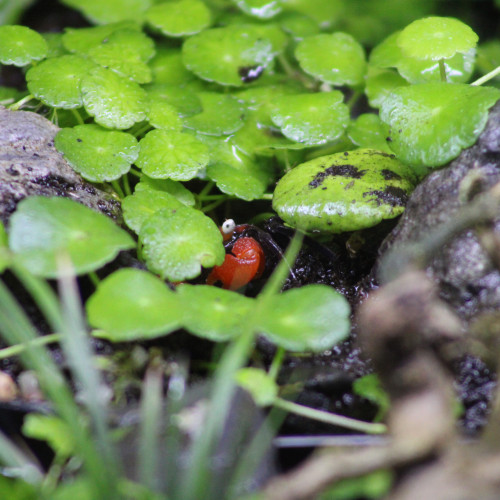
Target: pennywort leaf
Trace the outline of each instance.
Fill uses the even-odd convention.
[[[120,251],[134,247],[134,242],[128,233],[119,227],[108,217],[67,198],[34,196],[27,198],[20,202],[10,220],[9,245],[16,260],[34,274],[48,278],[56,278],[58,274],[58,259],[63,255],[69,256],[76,274],[85,274],[98,268],[115,258]]]
[[[122,201],[123,216],[127,226],[138,235],[143,223],[156,212],[162,209],[176,209],[184,206],[177,198],[168,192],[147,190],[140,190],[129,196],[125,197]]]
[[[416,20],[402,30],[397,39],[398,45],[405,55],[418,59],[431,60],[447,59],[453,57],[457,52],[464,53],[475,47],[478,40],[477,34],[467,25],[455,18],[443,17],[427,17],[427,18]]]
[[[494,88],[470,86],[463,84],[429,83],[399,88],[392,91],[389,98],[383,101],[380,114],[381,119],[385,123],[390,140],[389,145],[402,161],[412,166],[419,175],[424,175],[431,168],[443,165],[457,156],[461,150],[470,146],[474,143],[486,124],[489,109],[500,97],[500,91]]]
[[[194,278],[200,274],[202,267],[211,267],[222,264],[225,256],[221,233],[215,223],[201,212],[189,207],[182,207],[175,209],[164,209],[157,212],[142,224],[139,235],[147,265],[150,270],[172,281],[181,281]]]
[[[299,94],[277,98],[272,107],[271,116],[272,121],[280,128],[284,136],[292,140],[309,145],[320,145],[334,140],[340,137],[347,126],[349,121],[349,111],[347,106],[342,103],[343,94],[337,91],[319,93]]]
[[[38,99],[49,106],[66,109],[77,108],[83,106],[82,98],[80,90],[80,81],[91,70],[97,66],[93,62],[77,55],[65,55],[48,59],[29,69],[26,75],[27,86],[30,92]]]
[[[184,63],[188,69],[203,79],[224,85],[241,86],[260,77],[273,58],[273,47],[270,41],[263,38],[259,30],[251,25],[232,25],[225,27],[208,29],[189,38],[182,47]]]
[[[211,286],[183,284],[177,287],[177,291],[181,302],[184,306],[183,326],[192,334],[214,341],[225,341],[240,335],[244,328],[245,319],[253,307],[253,300],[238,293]]]
[[[86,124],[60,130],[55,139],[55,145],[58,150],[63,153],[70,165],[86,179],[95,182],[100,182],[116,180],[129,171],[131,164],[135,162],[139,153],[138,143],[135,137],[129,133],[118,131],[110,131],[93,124]]]
[[[268,406],[273,404],[277,397],[279,388],[275,380],[264,371],[260,369],[251,367],[239,369],[236,375],[236,381],[239,386],[250,393],[256,404],[260,406]]]
[[[156,191],[169,193],[177,199],[183,204],[187,206],[193,206],[195,203],[195,199],[193,193],[185,187],[182,183],[168,179],[154,179],[144,175],[135,187],[135,192],[146,191]]]
[[[172,37],[179,37],[193,35],[201,31],[209,26],[211,22],[211,13],[208,7],[201,0],[177,0],[168,2],[156,4],[149,9],[146,14],[146,20],[152,27],[157,29],[164,35]]]
[[[104,127],[111,128],[126,129],[131,127],[134,123],[144,120],[146,116],[145,110],[147,103],[146,92],[136,83],[105,68],[97,67],[92,70],[81,80],[81,89],[83,102],[86,110],[94,118],[96,122]]]
[[[34,61],[38,61],[46,57],[48,50],[48,45],[42,36],[35,31],[25,26],[11,25],[0,26],[0,63],[6,65],[25,66]]]
[[[182,316],[176,293],[170,290],[162,280],[146,271],[132,268],[125,268],[117,271],[102,281],[93,295],[87,300],[86,307],[89,323],[94,327],[100,329],[99,336],[115,342],[128,341],[138,339],[148,339],[165,335],[179,328]]]
[[[137,164],[147,176],[159,179],[188,180],[194,178],[201,169],[206,166],[209,160],[209,153],[207,147],[190,134],[179,132],[159,130],[152,130],[140,142],[140,151]]]
[[[307,285],[301,288],[291,289],[277,295],[267,297],[261,316],[257,319],[260,332],[274,343],[291,351],[319,351],[326,350],[345,338],[350,330],[350,308],[346,299],[340,294],[328,286],[322,285]]]
[[[414,186],[415,176],[412,170],[400,162],[392,155],[372,149],[360,149],[316,158],[299,165],[283,176],[276,186],[273,198],[273,208],[289,225],[303,230],[336,233],[361,229],[378,224],[381,220],[395,217],[403,212],[407,198]]]
[[[364,48],[348,33],[337,32],[332,34],[319,34],[304,38],[297,46],[295,54],[302,70],[323,82],[338,86],[346,85],[357,86],[363,82],[366,66]]]

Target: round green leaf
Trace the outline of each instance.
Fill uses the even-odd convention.
[[[95,24],[103,24],[114,23],[126,20],[132,20],[136,21],[142,19],[146,10],[151,6],[154,0],[62,0],[65,4],[76,9],[80,10],[85,17]]]
[[[48,278],[56,278],[59,274],[59,259],[69,255],[75,274],[84,274],[95,270],[115,258],[121,250],[132,248],[136,245],[129,234],[115,224],[110,218],[72,200],[60,197],[49,198],[35,195],[20,202],[10,221],[9,245],[15,256],[16,260],[34,274]]]
[[[278,183],[273,196],[273,207],[286,223],[301,230],[335,233],[358,230],[376,225],[382,220],[395,217],[403,212],[407,198],[413,187],[414,175],[410,168],[401,163],[392,155],[372,149],[361,149],[316,158],[297,166],[286,174]]]
[[[257,80],[273,58],[273,47],[271,42],[263,38],[259,30],[250,25],[232,25],[226,27],[209,29],[195,35],[187,40],[183,46],[183,58],[185,66],[202,79],[216,82],[223,85],[241,86],[248,82]]]
[[[244,108],[236,99],[229,95],[215,93],[213,92],[201,92],[197,94],[200,99],[203,111],[200,113],[189,117],[184,120],[184,125],[189,128],[203,134],[220,136],[233,133],[243,126]]]
[[[236,374],[236,381],[239,386],[250,393],[255,402],[259,406],[267,406],[272,405],[278,395],[278,386],[274,379],[264,371],[262,369],[247,367],[239,370]]]
[[[149,63],[151,69],[153,74],[153,82],[156,84],[169,84],[175,86],[181,85],[194,80],[196,77],[185,66],[182,59],[182,54],[180,49],[176,49],[159,46],[154,57]]]
[[[0,274],[8,267],[10,260],[8,251],[7,238],[7,234],[3,224],[0,220]]]
[[[122,205],[123,215],[126,225],[138,235],[143,223],[156,212],[162,209],[176,209],[184,205],[172,195],[166,192],[147,190],[137,191],[132,195],[126,196],[122,201]]]
[[[152,39],[148,37],[143,33],[134,29],[121,29],[112,33],[107,37],[98,45],[88,50],[88,54],[91,59],[98,64],[114,71],[120,75],[125,76],[139,83],[149,83],[152,79],[152,71],[146,63],[154,54],[154,43]]]
[[[145,174],[153,178],[163,179],[168,178],[176,180],[189,180],[195,177],[200,170],[208,164],[209,158],[209,152],[207,147],[190,134],[179,132],[159,130],[152,130],[140,142],[140,151],[137,164]]]
[[[400,74],[408,81],[413,84],[430,82],[434,81],[437,82],[441,81],[439,61],[420,60],[406,57],[400,60],[397,67]],[[445,69],[447,82],[454,83],[462,83],[467,81],[473,73],[476,54],[476,50],[474,48],[465,53],[456,53],[452,58],[442,60]]]
[[[370,105],[375,108],[379,108],[384,100],[389,96],[392,90],[398,87],[407,86],[408,82],[399,75],[395,70],[389,69],[381,69],[373,67],[369,67],[367,74],[365,92],[368,98]]]
[[[427,168],[441,166],[456,157],[462,149],[469,147],[474,143],[486,124],[489,109],[500,97],[500,91],[494,88],[470,86],[463,84],[428,83],[395,89],[382,104],[380,117],[387,126],[390,140],[388,144],[401,160],[412,166],[419,175],[425,175]]]
[[[319,352],[330,348],[347,337],[350,331],[350,308],[346,299],[340,294],[326,285],[307,285],[303,287],[288,290],[280,294],[266,298],[265,306],[259,318],[257,318],[259,331],[272,342],[290,351],[312,351]]]
[[[348,136],[355,145],[362,148],[370,148],[389,153],[392,152],[385,139],[385,131],[382,123],[378,115],[371,113],[366,113],[358,116],[358,118],[350,124],[347,132]]]
[[[333,28],[334,24],[340,17],[345,9],[345,2],[341,0],[282,0],[284,10],[302,13],[313,19],[321,28],[326,30]]]
[[[175,131],[181,131],[183,125],[182,120],[177,109],[173,106],[165,102],[156,102],[149,99],[148,119],[151,125],[159,129]]]
[[[194,115],[202,112],[203,108],[199,97],[190,89],[168,84],[154,84],[147,87],[147,93],[151,108],[153,108],[158,104],[165,103],[175,107],[178,111],[180,116],[183,117]]]
[[[97,67],[81,80],[82,97],[85,108],[98,124],[108,128],[128,129],[135,123],[144,120],[146,116],[145,110],[147,103],[146,93],[138,84],[107,69]]]
[[[320,30],[318,24],[308,17],[297,13],[288,13],[280,17],[279,24],[284,31],[292,36],[295,41],[299,41],[307,37],[318,34]]]
[[[146,14],[146,21],[153,27],[157,29],[166,36],[177,37],[192,35],[201,31],[209,26],[211,22],[211,13],[207,6],[200,0],[176,0],[155,5],[148,10]]]
[[[400,48],[397,42],[400,32],[401,31],[397,31],[385,39],[375,47],[370,54],[369,63],[372,67],[383,68],[387,68],[396,67],[401,59],[404,57]]]
[[[153,179],[143,174],[139,183],[135,187],[135,192],[144,191],[156,191],[165,192],[173,196],[186,206],[195,206],[195,197],[182,183],[168,179]]]
[[[48,52],[48,45],[42,36],[28,27],[15,25],[0,26],[0,63],[7,65],[14,65],[20,67],[28,65],[30,62],[40,60],[46,57]]]
[[[104,331],[99,336],[115,342],[150,339],[167,334],[179,328],[182,316],[182,310],[179,306],[177,294],[171,291],[163,281],[148,272],[132,268],[125,268],[115,272],[103,280],[99,285],[95,293],[87,300],[86,307],[89,324]]]
[[[48,59],[33,67],[26,73],[26,78],[29,91],[37,98],[49,106],[68,109],[80,107],[83,105],[80,89],[80,80],[97,66],[92,62],[77,55],[63,55],[63,56]]]
[[[171,210],[160,210],[144,222],[140,231],[140,239],[143,245],[143,253],[149,268],[162,277],[174,281],[181,281],[194,278],[201,273],[201,267],[212,267],[216,265],[221,265],[225,257],[225,252],[222,242],[222,236],[214,221],[201,212],[189,207],[182,207]]]
[[[211,286],[183,284],[177,287],[178,296],[184,313],[183,326],[192,334],[214,341],[225,341],[240,335],[245,328],[244,321],[253,306],[253,300],[238,293]]]
[[[112,23],[101,26],[97,26],[85,28],[66,28],[65,32],[62,36],[62,42],[65,48],[70,52],[84,55],[88,55],[91,50],[103,43],[106,43],[113,34],[120,30],[134,30],[138,33],[142,34],[140,25],[135,22],[129,21]],[[144,34],[144,38],[148,38]],[[136,43],[136,36],[134,40]]]
[[[93,182],[102,182],[116,180],[129,171],[131,164],[135,162],[140,152],[136,138],[129,133],[117,131],[110,131],[93,124],[86,124],[60,130],[55,139],[55,146],[62,153],[73,168],[85,178]]]
[[[365,54],[362,46],[349,34],[340,32],[332,34],[320,34],[304,38],[297,46],[295,53],[301,67],[304,71],[321,81],[338,86],[346,85],[353,86],[362,84],[366,68]]]
[[[215,181],[218,188],[223,192],[244,200],[249,201],[259,198],[263,195],[266,189],[267,185],[258,175],[254,175],[253,172],[243,169],[238,169],[223,163],[215,163],[207,167],[207,175],[211,180]]]
[[[232,0],[244,13],[261,19],[269,19],[281,12],[281,0]]]
[[[439,17],[427,17],[427,18],[416,20],[402,30],[397,39],[398,44],[404,54],[412,58],[428,60],[437,60],[454,56],[457,52],[464,53],[475,47],[478,40],[477,34],[467,25],[455,18]]]
[[[294,95],[277,98],[272,106],[271,119],[281,130],[284,136],[292,140],[310,145],[320,145],[334,140],[340,137],[347,126],[349,121],[349,108],[342,102],[343,94],[338,91],[326,92]]]

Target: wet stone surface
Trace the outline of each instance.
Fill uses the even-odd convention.
[[[35,195],[68,197],[117,220],[121,219],[119,202],[110,195],[82,179],[66,162],[60,153],[55,149],[53,140],[59,129],[47,119],[35,113],[22,111],[10,111],[0,106],[0,219],[5,225],[10,216],[15,210],[18,202],[26,197]]]

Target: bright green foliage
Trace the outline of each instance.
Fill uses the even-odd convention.
[[[163,35],[174,37],[181,37],[195,34],[208,27],[211,22],[211,13],[207,6],[200,0],[177,0],[156,4],[147,11],[146,16],[146,20],[152,27],[158,29]]]
[[[190,134],[178,132],[159,130],[152,130],[140,142],[140,152],[137,164],[147,176],[158,179],[189,180],[196,176],[201,169],[209,163],[209,153],[207,147]]]
[[[104,68],[97,67],[81,80],[82,99],[86,110],[95,120],[99,125],[109,128],[127,129],[137,122],[141,121],[146,118],[145,108],[147,104],[146,92],[136,83],[109,70]]]
[[[345,6],[343,4],[342,0],[282,0],[283,8],[284,11],[292,11],[301,13],[306,15],[315,21],[322,29],[330,29],[338,18]]]
[[[16,260],[34,274],[48,278],[56,278],[69,260],[76,274],[84,274],[99,268],[116,257],[119,251],[135,247],[131,237],[108,217],[70,199],[58,197],[50,198],[40,196],[28,197],[19,203],[16,211],[10,219],[9,246]]]
[[[122,76],[126,76],[139,83],[149,83],[152,79],[152,72],[146,62],[154,56],[154,45],[153,40],[140,31],[131,28],[117,30],[112,33],[99,44],[89,49],[88,54],[93,61],[102,66],[110,69]]]
[[[263,195],[265,191],[267,183],[262,180],[262,175],[259,175],[257,168],[251,169],[244,165],[240,168],[236,168],[230,165],[222,163],[216,163],[208,166],[207,171],[207,175],[211,180],[215,181],[218,188],[224,193],[232,195],[244,200],[249,201],[256,199]]]
[[[102,24],[113,23],[126,20],[132,20],[136,21],[141,19],[146,11],[152,4],[154,0],[60,0],[65,4],[81,11],[83,15],[96,24]]]
[[[181,117],[185,117],[200,113],[203,111],[201,102],[198,96],[189,88],[184,88],[169,84],[154,84],[147,87],[148,100],[152,107],[157,105],[157,103],[165,103],[175,107],[178,111]]]
[[[429,83],[395,89],[382,104],[380,117],[387,126],[387,132],[390,138],[389,146],[403,162],[413,166],[418,175],[425,175],[429,169],[443,165],[457,156],[461,150],[472,145],[486,125],[488,110],[500,97],[500,91],[494,88],[470,86],[463,84]]]
[[[48,45],[42,36],[33,30],[24,26],[12,25],[0,26],[0,63],[6,65],[25,66],[33,61],[37,61],[45,58],[48,52]]]
[[[317,158],[302,164],[290,171],[279,181],[274,193],[273,207],[284,220],[293,227],[308,231],[315,231],[335,233],[358,230],[378,224],[381,220],[395,217],[403,212],[407,198],[413,187],[414,175],[409,167],[402,164],[392,155],[372,149],[361,149]]]
[[[181,85],[194,80],[196,77],[183,64],[181,51],[177,48],[168,48],[158,44],[154,58],[149,62],[153,75],[153,82],[159,84],[168,84],[176,86]]]
[[[269,376],[265,371],[255,368],[249,367],[238,370],[236,377],[236,381],[238,385],[250,393],[255,402],[259,406],[267,406],[272,405],[278,395],[278,391],[279,387],[272,377]]]
[[[156,128],[166,130],[177,131],[181,131],[183,125],[182,120],[177,109],[173,106],[166,102],[160,101],[160,103],[149,98],[148,112],[147,113],[149,123]]]
[[[7,241],[7,234],[3,224],[0,220],[0,274],[8,267],[9,261]]]
[[[408,82],[401,77],[395,70],[389,69],[380,69],[372,67],[369,67],[367,74],[365,92],[368,98],[370,105],[375,108],[379,108],[384,100],[388,97],[393,89],[408,85]]]
[[[275,16],[281,12],[281,0],[232,0],[243,12],[249,15],[262,19],[267,19],[271,18]]]
[[[307,285],[300,288],[292,289],[271,297],[267,297],[262,313],[257,319],[259,332],[274,343],[291,351],[313,351],[318,352],[328,349],[345,338],[350,332],[350,308],[346,299],[332,288],[325,285]]]
[[[162,280],[148,272],[132,268],[124,268],[115,272],[100,283],[95,293],[88,299],[86,306],[89,322],[93,327],[103,330],[99,335],[113,341],[128,341],[136,339],[147,339],[165,335],[179,328],[182,316],[177,296]]]
[[[327,489],[318,495],[316,500],[355,500],[360,498],[374,500],[378,500],[385,497],[390,494],[391,488],[394,482],[394,473],[390,470],[382,469],[359,477],[340,480],[333,486]]]
[[[135,187],[135,192],[146,191],[157,191],[169,193],[185,205],[192,206],[195,204],[195,199],[193,193],[187,189],[184,185],[179,182],[168,179],[153,179],[143,174],[139,183]]]
[[[185,126],[198,132],[204,134],[220,136],[236,132],[243,125],[244,109],[238,101],[229,95],[219,94],[211,92],[202,92],[197,94],[201,102],[202,108],[202,112],[187,118],[184,121]]]
[[[310,17],[296,13],[288,13],[280,17],[279,23],[282,29],[291,36],[295,41],[299,41],[306,37],[318,34],[320,30],[318,24],[313,21]]]
[[[175,209],[184,206],[175,196],[167,192],[147,190],[140,190],[129,196],[125,197],[122,201],[123,217],[128,227],[138,234],[144,222],[156,212],[162,209]]]
[[[406,55],[399,46],[398,43],[400,32],[396,32],[388,37],[376,47],[375,47],[370,56],[370,64],[375,67],[380,68],[389,68],[393,67],[397,68],[400,74],[410,83],[423,83],[433,81],[441,81],[439,62],[431,59],[427,60],[420,59]],[[455,83],[459,83],[467,81],[473,72],[476,52],[473,47],[464,53],[458,52],[450,58],[442,59],[442,63],[446,72],[447,81]]]
[[[88,124],[60,130],[55,139],[56,148],[63,153],[70,165],[86,179],[95,182],[100,182],[116,180],[129,171],[131,164],[135,162],[139,153],[138,143],[135,137],[129,133],[118,131],[110,131],[93,124]]]
[[[251,25],[232,25],[228,27],[208,29],[188,39],[183,46],[183,57],[185,66],[202,79],[216,82],[222,85],[230,85],[239,87],[258,78],[273,59],[273,47],[270,41],[262,38],[258,28]]]
[[[161,210],[157,212],[143,223],[139,236],[143,246],[143,253],[147,264],[150,270],[172,281],[181,281],[194,278],[201,273],[201,267],[211,267],[222,264],[225,256],[221,233],[215,223],[201,212],[189,207],[183,207],[173,210]]]
[[[354,381],[353,386],[353,392],[369,400],[377,405],[379,409],[376,419],[378,421],[382,419],[386,414],[390,407],[390,400],[389,396],[382,386],[379,378],[375,373],[364,376]]]
[[[461,53],[465,53],[476,46],[478,37],[471,28],[462,22],[454,18],[438,17],[429,17],[415,21],[406,27],[399,35],[397,39],[397,43],[405,55],[418,59],[429,60],[436,60],[450,58],[454,56],[457,52]]]
[[[74,453],[75,449],[75,441],[72,433],[72,429],[61,418],[50,415],[45,415],[34,413],[30,413],[25,418],[23,426],[23,435],[35,439],[42,441],[47,441],[58,457],[62,459],[66,459]]]
[[[361,148],[370,148],[389,153],[393,153],[387,144],[385,137],[385,130],[381,121],[378,115],[371,113],[366,113],[359,116],[356,120],[352,122],[348,129],[347,133],[352,142],[357,146]]]
[[[332,34],[320,34],[304,38],[297,46],[295,53],[301,67],[305,72],[324,82],[338,86],[346,85],[355,86],[362,84],[366,68],[365,54],[362,46],[349,34],[340,32]]]
[[[300,94],[277,98],[272,108],[271,119],[281,130],[284,136],[292,140],[309,145],[318,145],[335,140],[340,137],[347,126],[349,121],[349,111],[346,105],[342,103],[343,95],[338,91],[309,94]]]
[[[214,341],[225,341],[240,335],[245,327],[245,319],[254,306],[253,300],[240,294],[230,291],[211,286],[196,285],[196,286],[184,284],[177,287],[177,291],[183,314],[183,326],[192,334]]]
[[[65,48],[62,42],[62,37],[63,37],[62,33],[54,33],[51,32],[47,33],[43,33],[42,35],[45,40],[47,44],[48,48],[47,58],[57,57],[68,54],[68,52]]]
[[[116,32],[122,30],[128,31],[133,30],[140,32],[140,25],[135,22],[129,21],[123,21],[104,25],[86,28],[67,28],[62,36],[62,41],[63,45],[69,52],[83,55],[87,55],[94,49],[108,40]]]

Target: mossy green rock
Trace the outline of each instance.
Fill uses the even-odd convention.
[[[415,180],[412,171],[390,154],[373,149],[361,149],[320,157],[304,163],[291,170],[278,182],[273,199],[273,207],[283,220],[293,227],[312,232],[335,233],[358,230],[376,225],[383,219],[394,218],[403,212],[408,195],[412,191]]]

